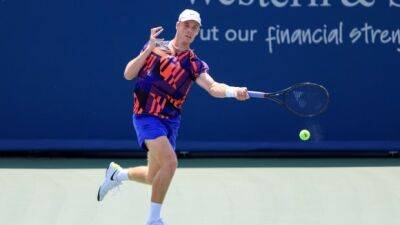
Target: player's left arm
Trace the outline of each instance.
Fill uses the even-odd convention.
[[[245,100],[249,98],[248,92],[246,87],[236,87],[227,85],[223,83],[216,82],[208,73],[203,73],[196,79],[196,83],[201,87],[207,91],[210,95],[217,98],[234,97],[238,100],[242,100],[241,101]]]

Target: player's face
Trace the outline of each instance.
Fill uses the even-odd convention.
[[[195,38],[198,34],[200,29],[200,25],[195,21],[194,21],[188,20],[190,21],[178,22],[176,27],[177,31],[177,34],[182,42],[189,44],[193,42]]]

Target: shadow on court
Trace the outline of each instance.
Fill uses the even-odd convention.
[[[396,167],[400,166],[400,158],[181,158],[179,161],[179,167],[182,168],[276,168],[295,167],[306,168],[341,167]],[[146,159],[142,158],[103,158],[99,159],[95,158],[57,158],[35,157],[2,157],[0,160],[0,168],[13,168],[18,169],[33,168],[44,169],[49,168],[53,169],[78,168],[104,168],[112,161],[118,162],[122,167],[128,167],[142,165],[146,164]]]

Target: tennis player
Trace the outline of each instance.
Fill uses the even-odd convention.
[[[128,80],[138,77],[134,91],[133,124],[135,128],[139,145],[147,151],[148,165],[124,169],[112,161],[106,171],[105,179],[98,191],[97,201],[102,201],[108,191],[120,185],[123,181],[130,180],[152,185],[151,205],[147,225],[160,225],[164,224],[160,216],[161,207],[178,164],[175,148],[181,117],[181,110],[191,86],[195,82],[213,96],[219,98],[232,97],[241,101],[249,98],[247,88],[229,86],[223,83],[216,82],[209,74],[209,66],[198,57],[189,47],[199,33],[201,22],[200,13],[186,8],[179,16],[176,26],[176,34],[172,40],[168,41],[157,38],[164,29],[160,27],[151,28],[149,41],[145,45],[139,55],[128,63],[123,76]]]

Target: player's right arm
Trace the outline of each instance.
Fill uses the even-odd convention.
[[[136,57],[130,61],[127,65],[125,69],[124,74],[125,79],[130,80],[131,80],[137,76],[141,68],[142,68],[146,61],[147,57],[151,54],[152,50],[156,47],[156,41],[161,40],[156,38],[163,30],[164,29],[160,26],[161,27],[156,27],[151,29],[151,32],[149,41],[147,47]]]

